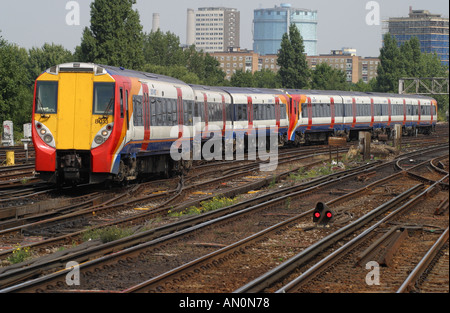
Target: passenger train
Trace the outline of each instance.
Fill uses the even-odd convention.
[[[333,91],[263,89],[190,85],[170,77],[109,66],[76,62],[52,66],[36,79],[34,96],[32,137],[36,153],[36,170],[44,180],[59,184],[98,183],[108,181],[122,182],[142,177],[178,172],[189,168],[192,162],[184,159],[177,161],[170,157],[170,150],[175,142],[184,141],[192,145],[195,136],[200,136],[203,143],[217,135],[232,134],[234,143],[243,135],[245,146],[251,145],[249,134],[256,129],[263,129],[268,136],[275,132],[280,145],[299,145],[317,142],[326,142],[329,136],[356,137],[359,130],[371,131],[374,137],[380,134],[390,135],[395,124],[401,124],[404,134],[433,132],[437,118],[437,102],[432,98],[421,96]]]

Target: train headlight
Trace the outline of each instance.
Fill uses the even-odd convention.
[[[101,145],[104,141],[103,137],[98,135],[96,137],[95,135],[94,141],[97,145]]]
[[[35,121],[35,127],[39,136],[45,143],[51,147],[55,148],[56,147],[56,143],[55,142],[54,137],[50,130],[43,124],[41,122]]]
[[[95,136],[91,146],[91,149],[93,149],[101,145],[105,142],[107,141],[107,140],[110,136],[112,132],[114,123],[110,123],[102,128]]]
[[[48,144],[49,144],[53,141],[53,137],[50,135],[48,134],[43,137],[45,143],[46,142]]]

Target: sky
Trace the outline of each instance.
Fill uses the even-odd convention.
[[[449,17],[449,4],[447,0],[324,0],[190,0],[137,0],[135,7],[139,12],[144,32],[150,32],[152,27],[152,19],[153,13],[160,13],[160,27],[163,32],[170,31],[180,37],[181,43],[186,43],[186,17],[188,8],[196,9],[200,7],[222,6],[239,9],[241,16],[241,48],[252,49],[253,43],[252,29],[253,25],[253,10],[261,8],[271,8],[282,3],[289,3],[295,8],[303,8],[318,11],[318,53],[323,54],[346,47],[355,48],[358,56],[378,56],[381,45],[383,20],[393,17],[407,16],[411,5],[414,10],[424,9],[436,14],[441,14],[445,17]],[[91,0],[78,0],[74,1],[64,0],[0,0],[0,35],[7,41],[28,49],[35,47],[41,47],[45,43],[51,43],[60,44],[72,52],[80,43],[83,30],[90,22],[90,6]]]

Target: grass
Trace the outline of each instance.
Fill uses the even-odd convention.
[[[182,211],[178,211],[174,212],[170,210],[168,212],[169,216],[174,217],[178,217],[186,215],[198,215],[207,212],[216,210],[225,207],[235,204],[238,201],[237,198],[229,198],[221,196],[215,196],[212,200],[204,201],[200,202],[200,207],[192,206]]]
[[[104,243],[111,242],[131,235],[134,232],[128,228],[120,228],[116,226],[109,226],[109,227],[97,229],[90,229],[84,233],[82,237],[83,241],[87,241],[91,240],[100,239]]]
[[[315,167],[308,171],[305,171],[305,168],[300,168],[297,173],[291,173],[289,177],[289,179],[296,181],[313,178],[321,176],[329,175],[335,172],[332,168],[333,168],[333,165],[329,163],[323,163],[323,165],[321,166]]]
[[[22,247],[19,245],[17,245],[15,249],[13,251],[12,255],[10,255],[7,259],[11,264],[15,264],[20,263],[24,261],[31,256],[30,248],[28,247]]]

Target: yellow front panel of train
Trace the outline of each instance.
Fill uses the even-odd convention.
[[[60,73],[59,82],[58,107],[58,122],[56,136],[56,149],[61,150],[67,150],[71,149],[82,150],[89,150],[92,144],[91,135],[92,103],[93,99],[93,74],[89,73]]]

